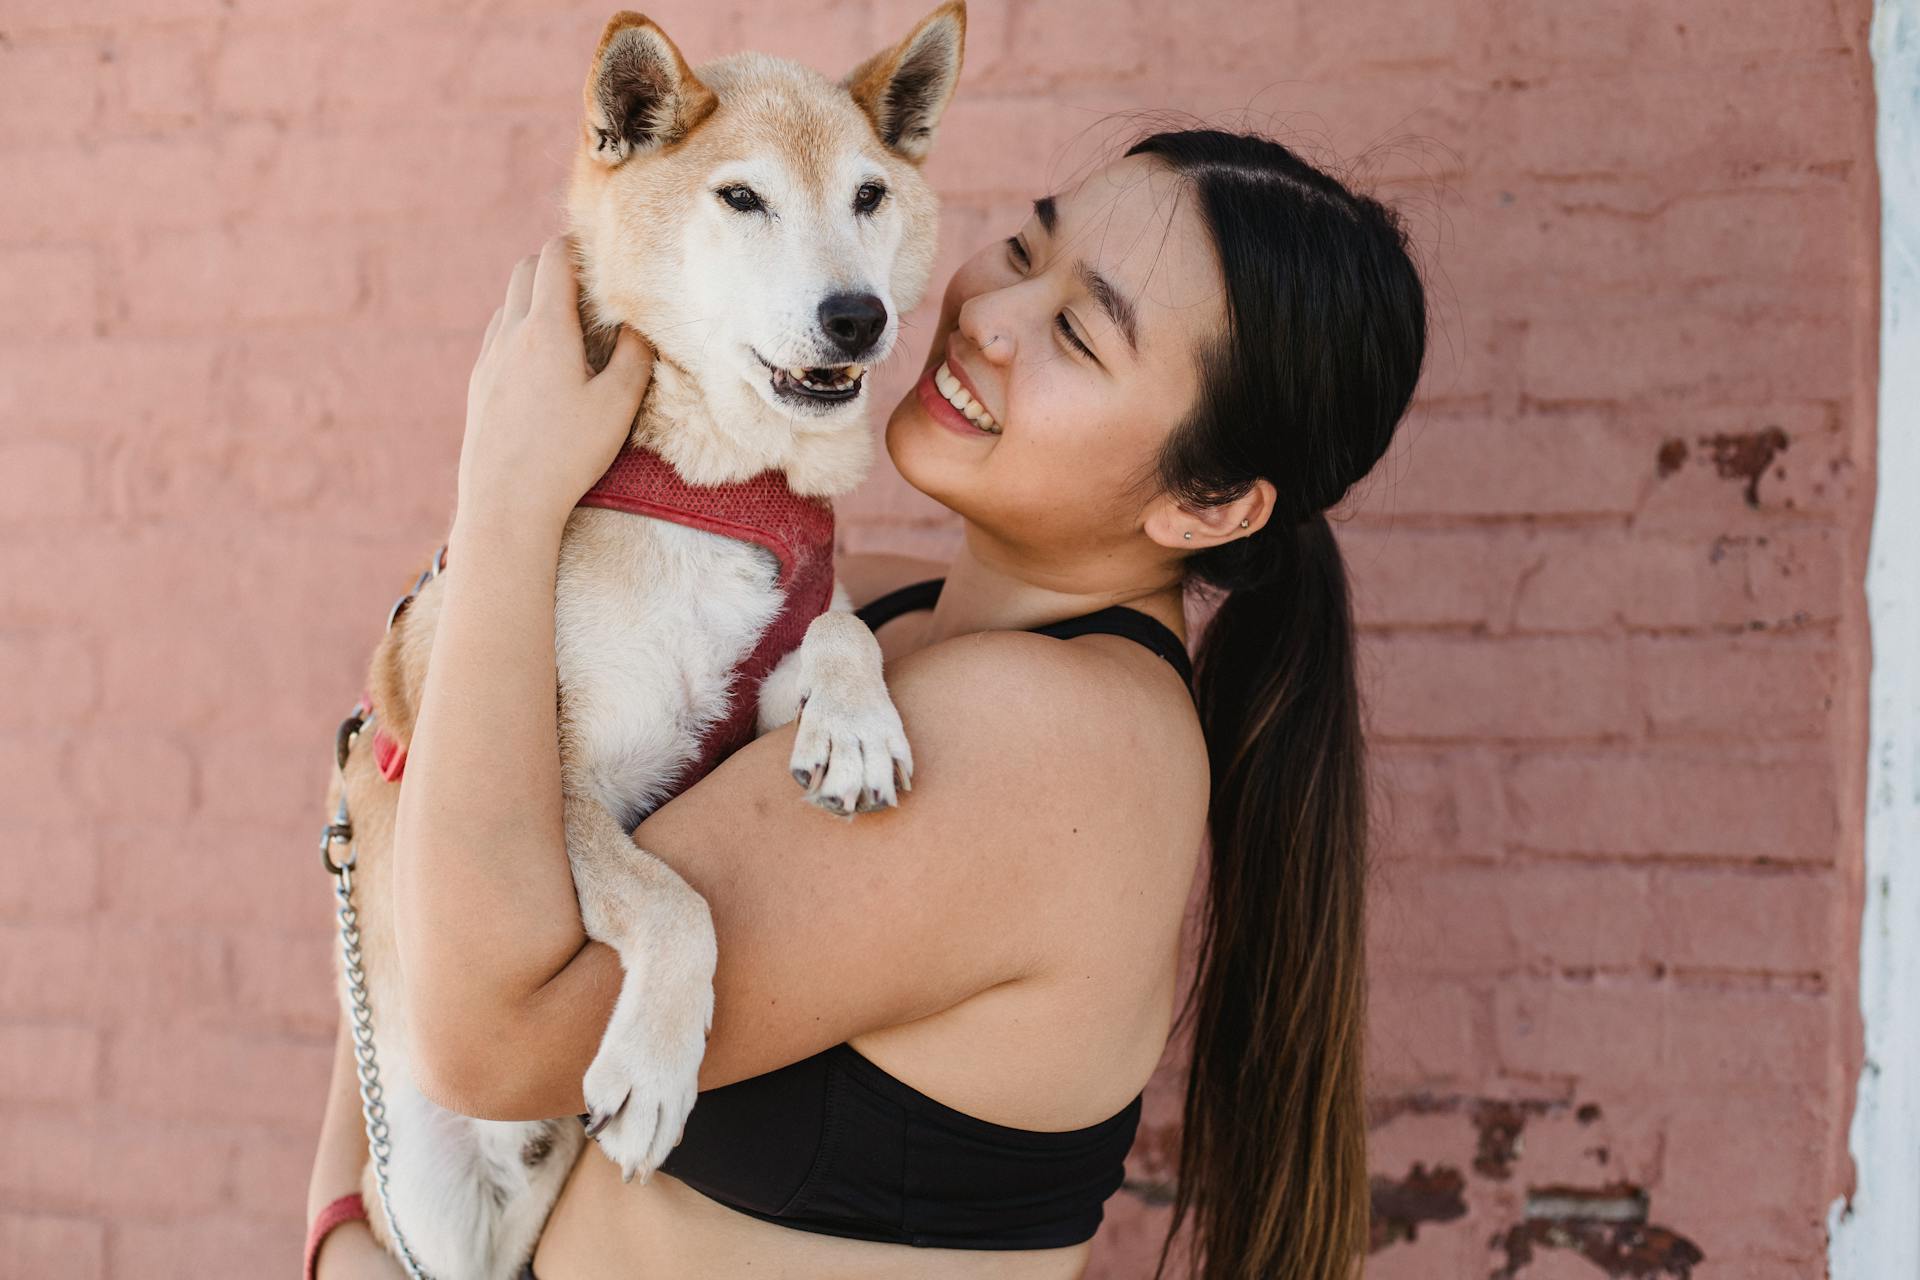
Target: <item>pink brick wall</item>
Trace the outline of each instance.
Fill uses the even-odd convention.
[[[1359,589],[1382,811],[1373,1056],[1381,1278],[1600,1275],[1522,1224],[1529,1190],[1646,1197],[1642,1252],[1706,1278],[1820,1275],[1825,1204],[1849,1185],[1844,1143],[1858,1043],[1855,992],[1866,642],[1862,577],[1873,459],[1875,201],[1865,0],[1599,0],[1576,8],[1521,0],[1201,0],[1183,5],[975,0],[967,74],[930,171],[947,198],[943,271],[1118,133],[1089,128],[1110,108],[1175,107],[1230,116],[1351,157],[1381,140],[1368,170],[1411,206],[1439,304],[1432,373],[1415,415],[1343,530]],[[102,1277],[290,1274],[330,1034],[327,891],[312,852],[330,726],[351,700],[383,610],[443,531],[469,361],[512,262],[551,230],[585,59],[611,5],[346,0],[4,0],[0,14],[0,677],[0,1276]],[[751,6],[669,5],[656,13],[694,59],[751,44],[837,69],[906,28],[928,0],[788,0]],[[1099,1249],[1098,1277],[1140,1276],[1163,1212],[1150,1204],[1170,1134],[1152,1126]],[[939,551],[951,544],[939,509],[884,475],[850,504],[849,545]]]

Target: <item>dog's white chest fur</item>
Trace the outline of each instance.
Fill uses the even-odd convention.
[[[572,514],[562,548],[556,590],[556,663],[569,742],[564,754],[573,788],[595,797],[629,830],[667,798],[665,787],[698,750],[707,730],[728,712],[731,672],[754,646],[781,606],[775,557],[758,545],[661,519],[584,507]]]

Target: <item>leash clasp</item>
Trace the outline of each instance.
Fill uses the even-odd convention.
[[[373,717],[364,703],[358,703],[336,730],[335,753],[336,770],[339,777],[339,802],[332,820],[324,827],[320,837],[319,850],[323,867],[331,876],[342,877],[354,866],[356,861],[352,846],[353,830],[349,813],[344,772],[351,749],[359,734]],[[334,845],[344,845],[347,853],[342,861],[336,861],[333,855]]]

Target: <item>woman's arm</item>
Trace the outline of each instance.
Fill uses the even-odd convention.
[[[889,669],[890,687],[916,754],[915,785],[897,808],[840,819],[803,802],[786,769],[795,727],[788,725],[748,744],[641,824],[634,842],[667,862],[708,900],[718,941],[714,1020],[698,1079],[702,1090],[763,1073],[869,1031],[910,1023],[1000,984],[1051,975],[1097,905],[1138,885],[1114,866],[1113,850],[1136,846],[1157,785],[1136,762],[1153,758],[1113,691],[1056,651],[1061,642],[1021,633],[988,633],[913,653]],[[535,941],[554,926],[530,903],[572,893],[566,853],[558,835],[547,846],[522,848],[521,867],[530,876],[544,869],[552,883],[537,896],[465,876],[437,892],[439,924],[413,940],[418,947],[476,948],[496,958],[485,971],[526,973],[518,980],[471,976],[456,993],[464,1017],[415,1024],[416,1054],[430,1064],[428,1092],[475,1114],[504,1119],[577,1113],[584,1108],[580,1082],[599,1044],[622,975],[612,950],[587,943],[555,967]],[[1088,740],[1112,743],[1126,758],[1086,752]],[[564,921],[579,937],[579,912],[570,906]],[[442,971],[459,972],[458,955],[449,953]]]
[[[567,242],[558,236],[517,266],[470,379],[468,417],[459,466],[459,495],[441,607],[396,817],[396,929],[415,1037],[427,1048],[416,1061],[422,1088],[455,1109],[475,1110],[436,1045],[482,1044],[503,1003],[531,1019],[604,1020],[620,975],[614,953],[594,945],[566,985],[547,985],[586,945],[564,853],[557,729],[553,617],[559,541],[567,514],[617,453],[647,383],[649,366],[638,337],[625,329],[605,370],[590,377],[578,324],[577,286]],[[577,1081],[592,1058],[568,1063]]]

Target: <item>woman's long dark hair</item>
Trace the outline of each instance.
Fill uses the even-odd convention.
[[[1157,458],[1157,483],[1191,509],[1236,499],[1263,476],[1277,488],[1277,507],[1259,531],[1187,556],[1188,581],[1227,592],[1196,650],[1195,690],[1211,762],[1210,864],[1196,980],[1188,1004],[1193,1044],[1173,1219],[1159,1269],[1183,1224],[1189,1224],[1194,1272],[1214,1280],[1348,1280],[1363,1255],[1369,1226],[1362,1057],[1365,1014],[1364,892],[1367,869],[1367,786],[1348,584],[1342,555],[1325,514],[1383,455],[1413,395],[1425,354],[1425,293],[1399,216],[1262,136],[1202,129],[1156,133],[1131,146],[1182,176],[1215,246],[1226,286],[1226,327],[1201,357],[1201,395]]]

